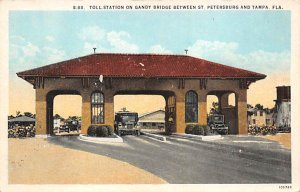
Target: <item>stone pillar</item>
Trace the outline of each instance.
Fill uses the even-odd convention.
[[[229,93],[225,93],[223,94],[219,97],[217,98],[219,98],[220,106],[220,110],[221,110],[226,107],[228,107],[229,103]]]
[[[36,120],[35,124],[36,130],[36,135],[46,135],[47,133],[47,105],[46,94],[44,90],[42,89],[36,89]]]
[[[197,91],[198,97],[198,123],[202,125],[207,125],[207,92],[205,91],[199,90],[201,91]]]
[[[248,131],[247,124],[247,89],[240,89],[237,95],[237,99],[236,104],[237,108],[238,126],[238,134],[242,135],[243,134],[247,134],[247,129]]]
[[[54,124],[53,120],[54,122],[53,115],[53,106],[54,96],[52,95],[47,95],[47,100],[46,98],[47,102],[47,114],[46,112],[47,116],[47,134],[53,135],[54,134],[53,129],[54,127],[53,122]]]
[[[185,91],[181,90],[177,90],[175,94],[176,100],[176,132],[179,133],[184,133],[185,131],[186,124],[185,123]]]
[[[229,94],[231,93],[224,93],[226,94],[222,94],[220,98],[221,113],[224,115],[225,120],[225,124],[229,127],[228,132],[230,134],[238,134],[238,118],[237,114],[236,107],[229,107]]]
[[[110,91],[108,91],[104,93],[104,123],[105,125],[109,125],[113,127],[111,128],[114,128],[114,94]]]
[[[91,93],[89,91],[85,90],[81,92],[82,100],[82,115],[81,130],[81,134],[87,134],[87,130],[88,128],[91,124],[91,105],[90,101],[91,97]]]

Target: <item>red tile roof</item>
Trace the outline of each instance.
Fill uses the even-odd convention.
[[[81,57],[41,67],[17,73],[18,77],[35,76],[51,77],[68,76],[97,76],[102,75],[105,77],[151,77],[158,78],[162,77],[169,78],[177,77],[196,78],[204,77],[211,78],[245,78],[262,79],[266,77],[266,75],[241,69],[228,66],[193,57],[184,55],[169,55],[147,54],[122,54],[102,53],[100,54],[94,54]]]

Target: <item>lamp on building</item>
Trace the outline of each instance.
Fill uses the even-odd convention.
[[[99,78],[100,83],[103,83],[103,75],[100,75]]]

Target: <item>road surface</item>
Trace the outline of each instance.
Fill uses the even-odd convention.
[[[81,150],[101,155],[103,155],[126,162],[150,172],[162,178],[172,184],[241,184],[264,183],[291,183],[291,160],[290,151],[282,149],[276,143],[272,143],[273,147],[262,147],[269,142],[259,144],[259,140],[255,145],[243,146],[236,143],[233,145],[227,145],[216,142],[206,142],[195,139],[172,136],[167,138],[168,141],[164,143],[142,135],[140,137],[128,135],[123,137],[125,143],[113,144],[99,144],[82,141],[75,136],[59,136],[47,138],[49,142],[73,149]],[[262,145],[261,148],[256,146]]]

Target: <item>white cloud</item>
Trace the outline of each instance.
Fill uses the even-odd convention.
[[[109,50],[103,47],[96,43],[86,42],[84,44],[84,54],[90,54],[94,53],[94,52],[93,48],[96,48],[96,53],[103,52],[101,53],[105,52],[109,52]]]
[[[166,54],[170,54],[173,52],[164,48],[160,45],[152,45],[154,46],[150,47],[149,52],[152,53],[158,53],[158,54],[160,53],[163,54],[161,53]]]
[[[107,39],[109,43],[112,47],[112,51],[117,52],[121,52],[134,53],[138,52],[139,49],[138,46],[132,43],[128,43],[130,42],[126,41],[130,39],[130,34],[124,31],[115,32],[117,31],[112,31],[108,33],[107,34]]]
[[[54,42],[55,38],[52,36],[48,36],[50,35],[46,36],[46,40],[50,42]]]
[[[232,57],[232,55],[238,48],[238,44],[234,42],[232,42],[226,43],[228,42],[213,41],[197,40],[192,46],[188,47],[189,52],[187,52],[191,55],[193,55],[203,57],[214,57],[212,58],[219,57],[224,58],[224,55],[227,59],[228,58]]]
[[[290,56],[290,52],[286,51],[280,52],[270,52],[259,50],[252,52],[244,54],[237,53],[238,47],[239,47],[238,43],[232,42],[209,41],[201,40],[197,40],[192,46],[188,47],[189,55],[191,55],[224,64],[245,69],[252,70],[256,72],[267,73],[273,72],[284,71],[289,72],[291,60]]]
[[[43,52],[44,50],[43,54],[46,60],[47,61],[42,61],[48,63],[53,63],[62,61],[66,59],[66,55],[64,51],[62,50],[57,49],[49,47],[43,47]]]
[[[97,48],[97,43],[95,43],[85,42],[84,45],[84,52],[87,53],[91,53],[89,54],[93,53],[93,48]]]
[[[125,31],[111,31],[107,32],[106,30],[101,28],[98,26],[88,26],[80,31],[78,35],[82,41],[83,40],[84,40],[83,45],[83,52],[87,54],[89,54],[93,53],[93,47],[97,48],[96,52],[119,52],[134,53],[138,52],[139,48],[136,44],[132,43],[130,43],[130,38],[131,38],[129,33]]]
[[[24,55],[25,56],[32,57],[36,55],[40,50],[38,46],[32,44],[32,43],[29,42],[24,46],[22,48]]]
[[[93,41],[100,41],[105,37],[106,33],[106,31],[98,26],[88,26],[90,27],[83,28],[81,32],[78,34],[79,36],[82,40]]]

